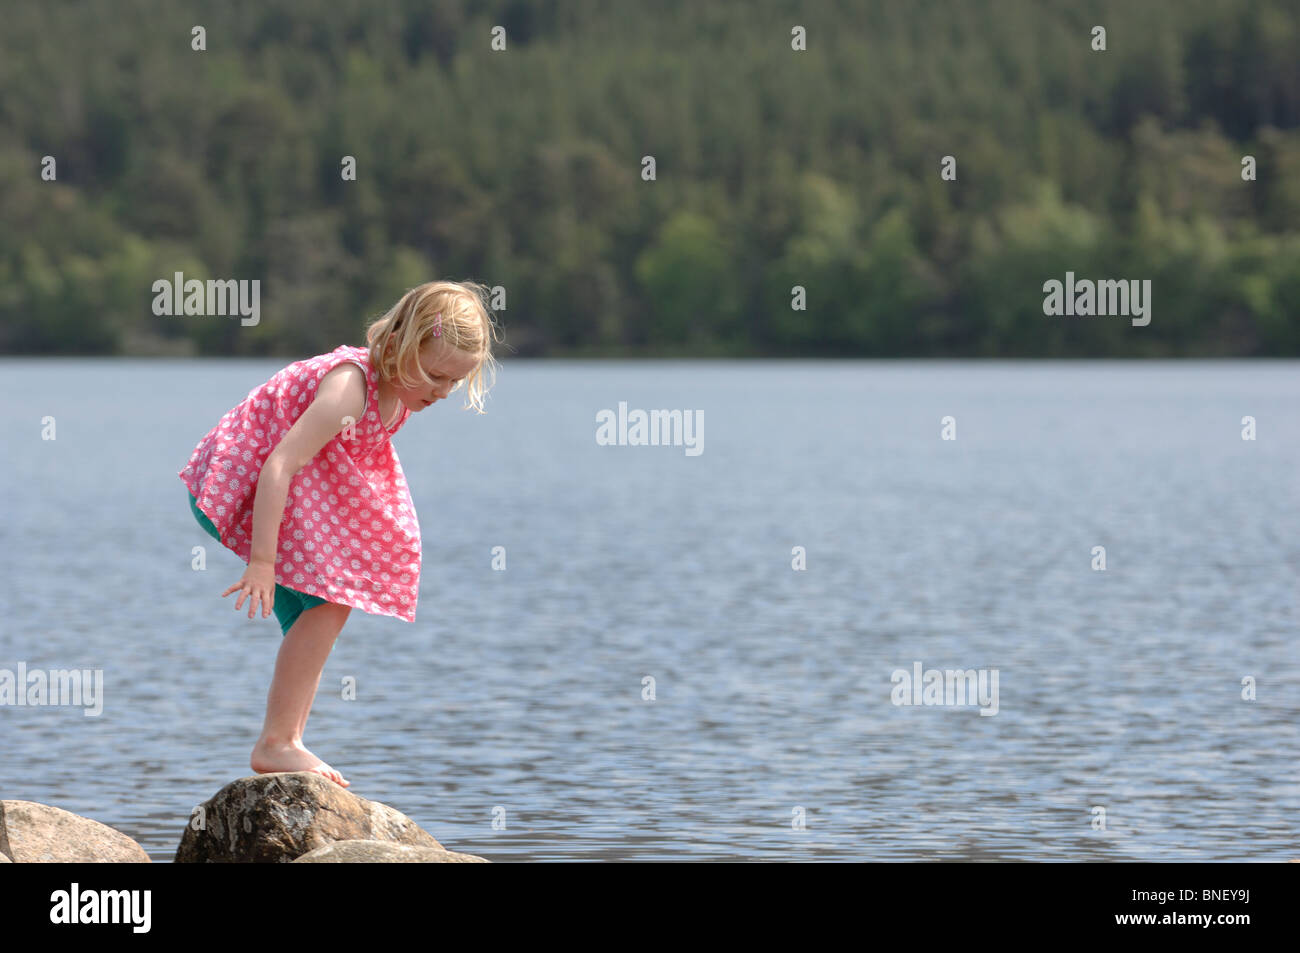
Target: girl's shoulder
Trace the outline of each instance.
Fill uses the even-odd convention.
[[[326,385],[326,381],[341,377],[347,378],[343,390],[330,385],[331,399],[348,408],[348,415],[358,421],[370,421],[372,407],[378,407],[377,387],[378,377],[369,359],[369,348],[342,344],[333,351],[306,360],[302,363],[309,368],[306,380],[302,382],[306,402],[313,401]],[[362,433],[370,433],[378,428],[363,423]],[[377,409],[373,416],[378,421]]]
[[[323,363],[316,374],[315,389],[318,394],[328,387],[327,382],[344,377],[346,393],[332,388],[336,396],[351,402],[360,401],[363,415],[369,403],[374,385],[374,380],[368,365],[363,359],[359,360],[355,356],[345,355],[334,360]]]

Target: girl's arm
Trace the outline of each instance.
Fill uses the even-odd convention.
[[[290,480],[331,440],[345,428],[348,417],[358,423],[365,409],[366,385],[364,374],[356,364],[344,363],[333,369],[322,378],[313,401],[268,456],[260,474],[254,503],[253,534],[250,563],[257,562],[274,566],[278,539],[278,529],[283,516]]]
[[[365,410],[367,393],[365,374],[356,364],[344,363],[328,372],[320,381],[313,401],[268,456],[260,473],[254,500],[253,535],[249,564],[241,580],[223,593],[223,597],[236,590],[242,590],[234,608],[239,609],[245,596],[249,597],[249,618],[260,601],[264,618],[273,607],[275,563],[279,530],[291,480],[326,444],[345,428],[349,421],[359,422]]]

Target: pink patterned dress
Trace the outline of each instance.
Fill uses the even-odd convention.
[[[253,508],[258,479],[265,459],[313,400],[321,377],[344,361],[359,364],[367,375],[367,404],[362,418],[335,437],[291,479],[276,553],[275,582],[291,589],[368,612],[414,622],[421,561],[421,534],[406,480],[391,439],[412,414],[406,406],[392,429],[384,427],[378,405],[378,371],[370,364],[368,348],[342,345],[331,352],[287,365],[228,412],[198,444],[179,476],[219,532],[222,543],[247,562],[251,556]]]

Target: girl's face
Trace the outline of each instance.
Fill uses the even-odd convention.
[[[417,412],[446,397],[452,389],[470,373],[478,363],[475,356],[449,346],[439,338],[430,338],[421,349],[418,356],[419,364],[433,381],[432,386],[418,383],[413,388],[403,388],[394,380],[392,391],[412,412]],[[407,366],[407,371],[412,377],[416,376],[415,363],[412,359]]]

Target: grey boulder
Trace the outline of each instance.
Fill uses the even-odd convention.
[[[101,823],[52,806],[21,800],[2,800],[0,804],[0,862],[33,863],[148,863],[152,860],[140,845],[128,836]]]
[[[281,772],[242,777],[226,785],[204,804],[187,826],[174,859],[178,863],[288,863],[314,850],[339,841],[378,841],[443,851],[442,845],[404,814],[384,804],[364,798],[313,772]]]

